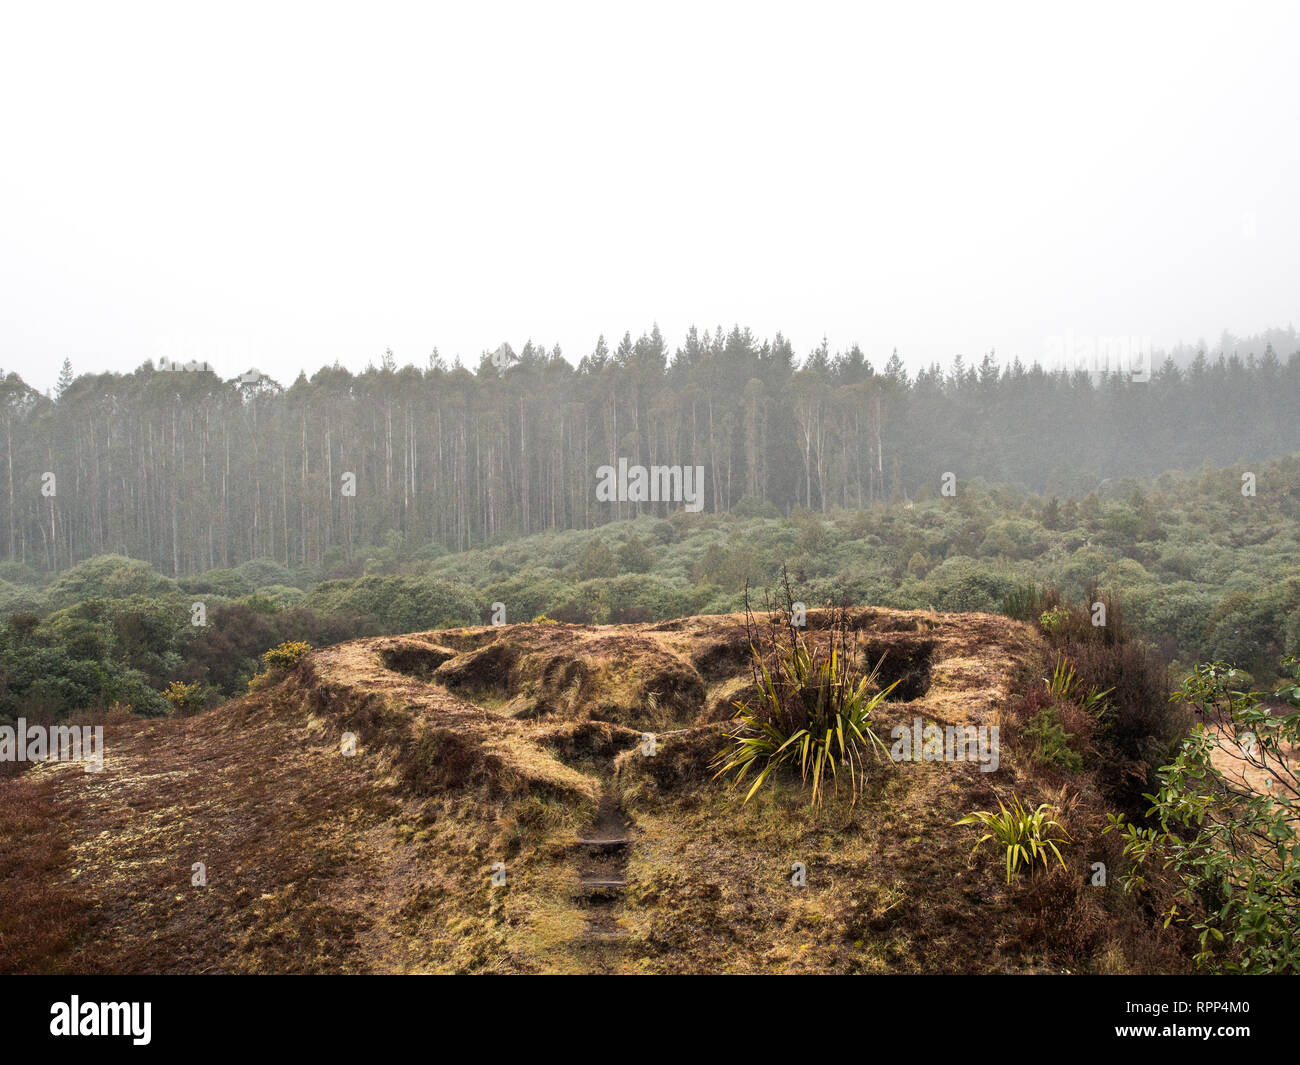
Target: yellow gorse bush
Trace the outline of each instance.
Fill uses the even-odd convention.
[[[263,665],[267,670],[276,669],[288,670],[296,666],[303,656],[313,649],[311,645],[303,641],[286,641],[265,652],[262,656]]]

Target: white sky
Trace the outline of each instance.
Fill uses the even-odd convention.
[[[1300,86],[1296,65],[1300,5],[796,4],[419,4],[41,4],[4,0],[0,12],[0,365],[45,390],[68,355],[77,371],[130,370],[147,358],[207,358],[227,378],[253,365],[285,382],[335,360],[359,370],[390,346],[400,361],[423,365],[432,347],[470,363],[503,341],[560,343],[570,360],[657,321],[674,347],[689,325],[748,324],[760,337],[782,329],[802,356],[826,333],[833,348],[857,341],[880,363],[896,345],[909,365],[988,351],[1034,359],[1060,334],[1151,337],[1157,345],[1300,323]]]

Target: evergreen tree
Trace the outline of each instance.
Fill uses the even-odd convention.
[[[66,357],[64,358],[56,383],[55,394],[56,399],[61,399],[73,382],[74,376],[70,358]]]

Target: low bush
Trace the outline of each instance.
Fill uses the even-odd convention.
[[[1180,880],[1175,900],[1166,906],[1165,921],[1188,925],[1199,936],[1198,966],[1205,969],[1254,974],[1300,972],[1300,940],[1296,920],[1300,874],[1300,790],[1296,752],[1300,747],[1300,713],[1274,714],[1259,695],[1236,687],[1240,672],[1221,662],[1196,667],[1176,696],[1193,709],[1198,723],[1171,764],[1161,770],[1159,791],[1150,796],[1152,824],[1142,828],[1120,815],[1111,816],[1107,830],[1121,832],[1125,855],[1133,864],[1122,880],[1126,891],[1145,890],[1148,879],[1172,870]],[[1300,712],[1300,664],[1288,661],[1294,680],[1273,695]]]

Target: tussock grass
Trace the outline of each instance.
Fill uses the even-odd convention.
[[[970,839],[951,822],[998,801],[993,783],[972,764],[917,763],[874,773],[811,806],[798,771],[771,774],[748,803],[713,778],[710,763],[725,741],[716,701],[752,682],[745,615],[630,626],[519,625],[353,641],[308,653],[282,681],[195,716],[113,726],[103,775],[67,766],[40,767],[0,784],[0,862],[21,875],[0,877],[0,929],[7,914],[32,913],[0,955],[11,968],[97,972],[1005,972],[1033,967],[1124,972],[1175,969],[1180,954],[1142,914],[1073,887],[1052,873],[1007,883],[968,862]],[[1050,648],[1032,628],[998,617],[856,608],[842,612],[845,628],[893,660],[925,657],[911,702],[877,701],[880,737],[914,717],[956,725],[990,724],[1050,674]],[[616,792],[632,824],[620,925],[633,933],[620,946],[590,949],[571,895],[575,871],[571,849],[609,788]],[[1099,836],[1105,805],[1087,768],[1059,804],[1080,852],[1118,861],[1113,838]],[[1050,795],[1060,782],[1018,739],[1004,749],[998,790]],[[808,639],[825,647],[836,614],[818,609],[808,613]],[[211,883],[204,893],[189,887],[191,860],[206,860]],[[358,756],[341,757],[338,741],[346,730],[358,736]],[[18,832],[36,802],[55,817]],[[461,656],[506,667],[455,672]],[[458,691],[437,681],[443,671],[475,680]],[[657,733],[657,755],[640,752],[644,731]],[[794,861],[807,867],[806,887],[790,883]],[[495,862],[505,862],[507,884],[490,886]],[[94,910],[78,894],[81,883],[95,884]],[[883,673],[868,689],[871,698],[893,681]],[[82,929],[63,921],[69,911],[88,917]],[[496,657],[476,654],[503,640]]]

